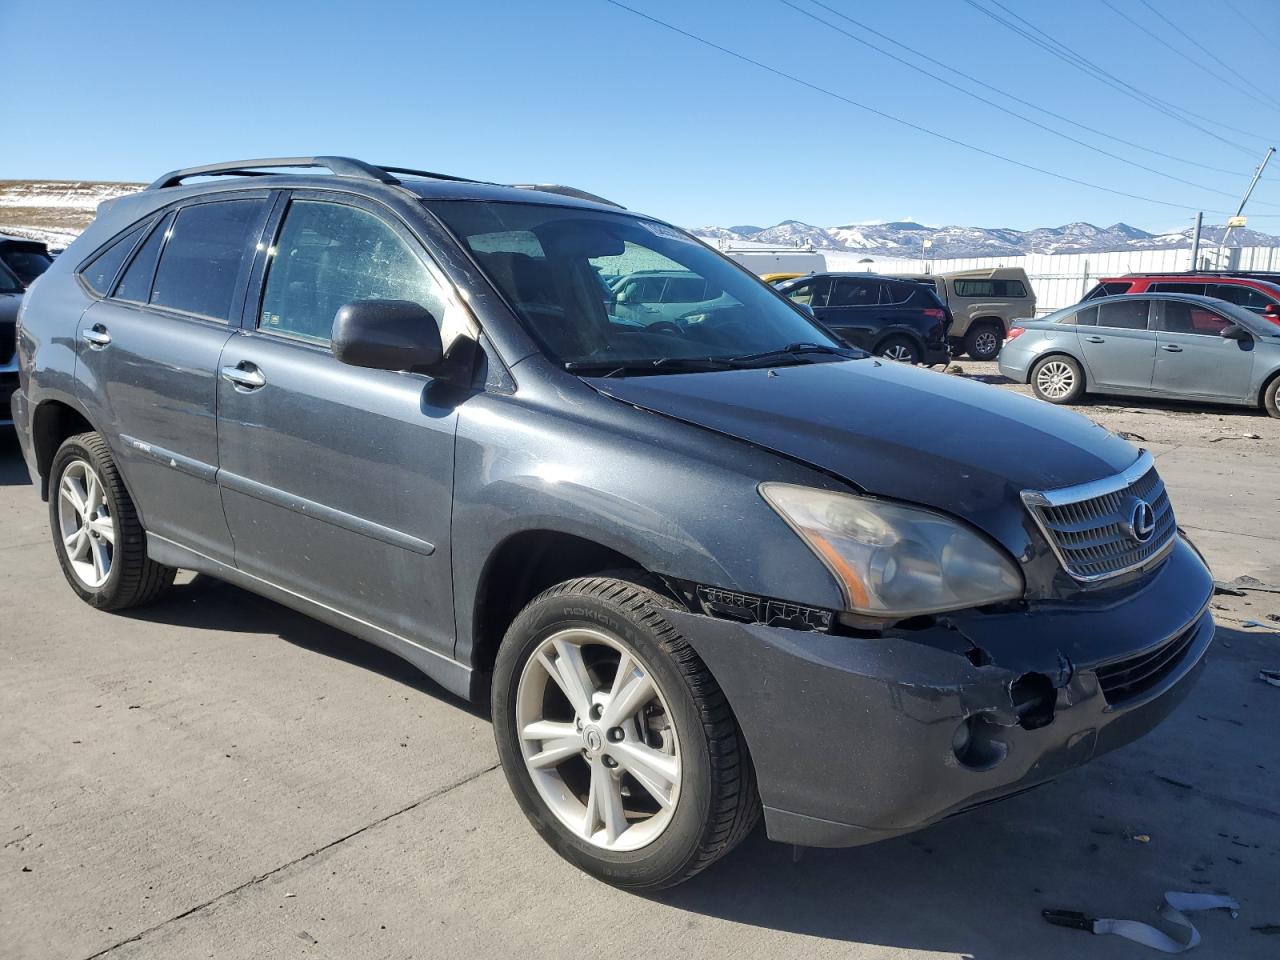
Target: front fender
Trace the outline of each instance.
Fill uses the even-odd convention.
[[[741,442],[588,392],[580,406],[556,409],[515,397],[487,393],[473,397],[460,407],[455,463],[453,563],[459,655],[464,656],[475,635],[474,601],[490,558],[509,538],[525,531],[548,531],[573,535],[629,557],[651,572],[694,582],[830,609],[841,606],[839,589],[824,566],[758,494],[758,483],[771,479],[837,489],[848,489],[807,467]]]

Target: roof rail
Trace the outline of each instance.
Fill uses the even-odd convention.
[[[511,184],[513,188],[539,191],[588,201],[602,204],[620,209],[627,209],[622,205],[586,191],[574,187],[556,184]]]
[[[200,176],[255,176],[264,175],[260,171],[282,168],[326,168],[336,175],[352,177],[394,185],[400,182],[388,170],[351,158],[331,156],[311,157],[263,158],[203,165],[171,171],[150,184],[146,189],[153,190],[176,186],[188,179]]]
[[[484,182],[468,178],[398,166],[379,165],[379,169],[391,174],[402,174],[446,181],[465,183],[479,183]]]

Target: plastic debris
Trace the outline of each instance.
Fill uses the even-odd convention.
[[[1187,917],[1185,913],[1214,909],[1229,910],[1233,918],[1238,917],[1239,903],[1229,896],[1188,892],[1165,892],[1163,902],[1158,909],[1160,916],[1176,928],[1175,935],[1145,922],[1127,919],[1095,918],[1078,911],[1047,909],[1042,911],[1042,917],[1053,925],[1090,932],[1096,935],[1115,935],[1169,954],[1183,953],[1196,947],[1201,941],[1200,933]]]
[[[1120,438],[1129,441],[1134,441],[1145,442],[1146,438],[1138,434],[1127,431],[1119,431],[1117,434]]]

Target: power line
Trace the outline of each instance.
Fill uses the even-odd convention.
[[[1100,0],[1103,4],[1139,30],[1139,31],[1222,84],[1248,97],[1258,104],[1273,110],[1278,109],[1276,102],[1268,98],[1260,97],[1252,88],[1249,81],[1219,58],[1210,50],[1184,31],[1174,22],[1145,0],[1140,1],[1148,10],[1191,44],[1239,78],[1245,85],[1236,82],[1189,55],[1150,30],[1108,0]]]
[[[988,157],[1056,179],[1125,198],[1183,210],[1199,210],[1196,206],[1162,200],[1118,190],[1011,158],[963,141],[870,106],[752,58],[639,10],[617,0],[603,1],[674,33],[770,73],[897,124],[917,131],[934,138]],[[1226,211],[1206,210],[1216,215],[1224,215]]]
[[[1266,138],[1224,124],[1172,104],[1144,91],[1116,76],[1054,38],[1022,17],[1010,10],[997,0],[990,1],[1017,21],[1026,24],[1024,28],[972,0],[964,0],[967,4],[1003,26],[1056,57],[1138,102],[1235,149],[1247,155],[1253,156],[1254,151],[1240,143],[1208,129],[1190,118],[1195,118],[1266,143]]]
[[[1274,42],[1280,42],[1276,35],[1266,31],[1229,0],[1222,0],[1223,4],[1230,9],[1243,21],[1264,37]]]
[[[1234,199],[1235,193],[1207,186],[1157,169],[1094,145],[1004,106],[988,98],[973,92],[906,59],[890,52],[797,5],[791,0],[778,0],[782,4],[838,33],[942,84],[1035,127],[1099,154],[1144,171],[1194,188]],[[818,6],[857,25],[861,25],[818,0],[811,0]]]
[[[873,35],[889,42],[913,55],[936,65],[981,87],[1082,130],[1104,138],[1156,156],[1215,172],[1235,176],[1239,175],[1240,171],[1207,164],[1164,152],[1111,134],[1075,120],[995,86],[941,61],[831,7],[819,0],[810,0],[817,6]]]

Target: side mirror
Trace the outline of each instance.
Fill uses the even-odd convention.
[[[807,303],[802,303],[793,301],[796,307],[811,318],[815,318],[816,316],[815,312],[811,304]]]
[[[433,374],[443,362],[443,347],[436,320],[429,311],[417,303],[401,300],[365,300],[346,304],[338,310],[333,324],[331,351],[339,361],[353,366],[386,370],[408,370]]]
[[[1220,336],[1225,339],[1240,341],[1246,341],[1251,339],[1250,333],[1241,326],[1235,324],[1231,324],[1220,330]]]
[[[1280,304],[1274,303],[1269,303],[1264,307],[1263,316],[1273,322],[1280,323]]]

